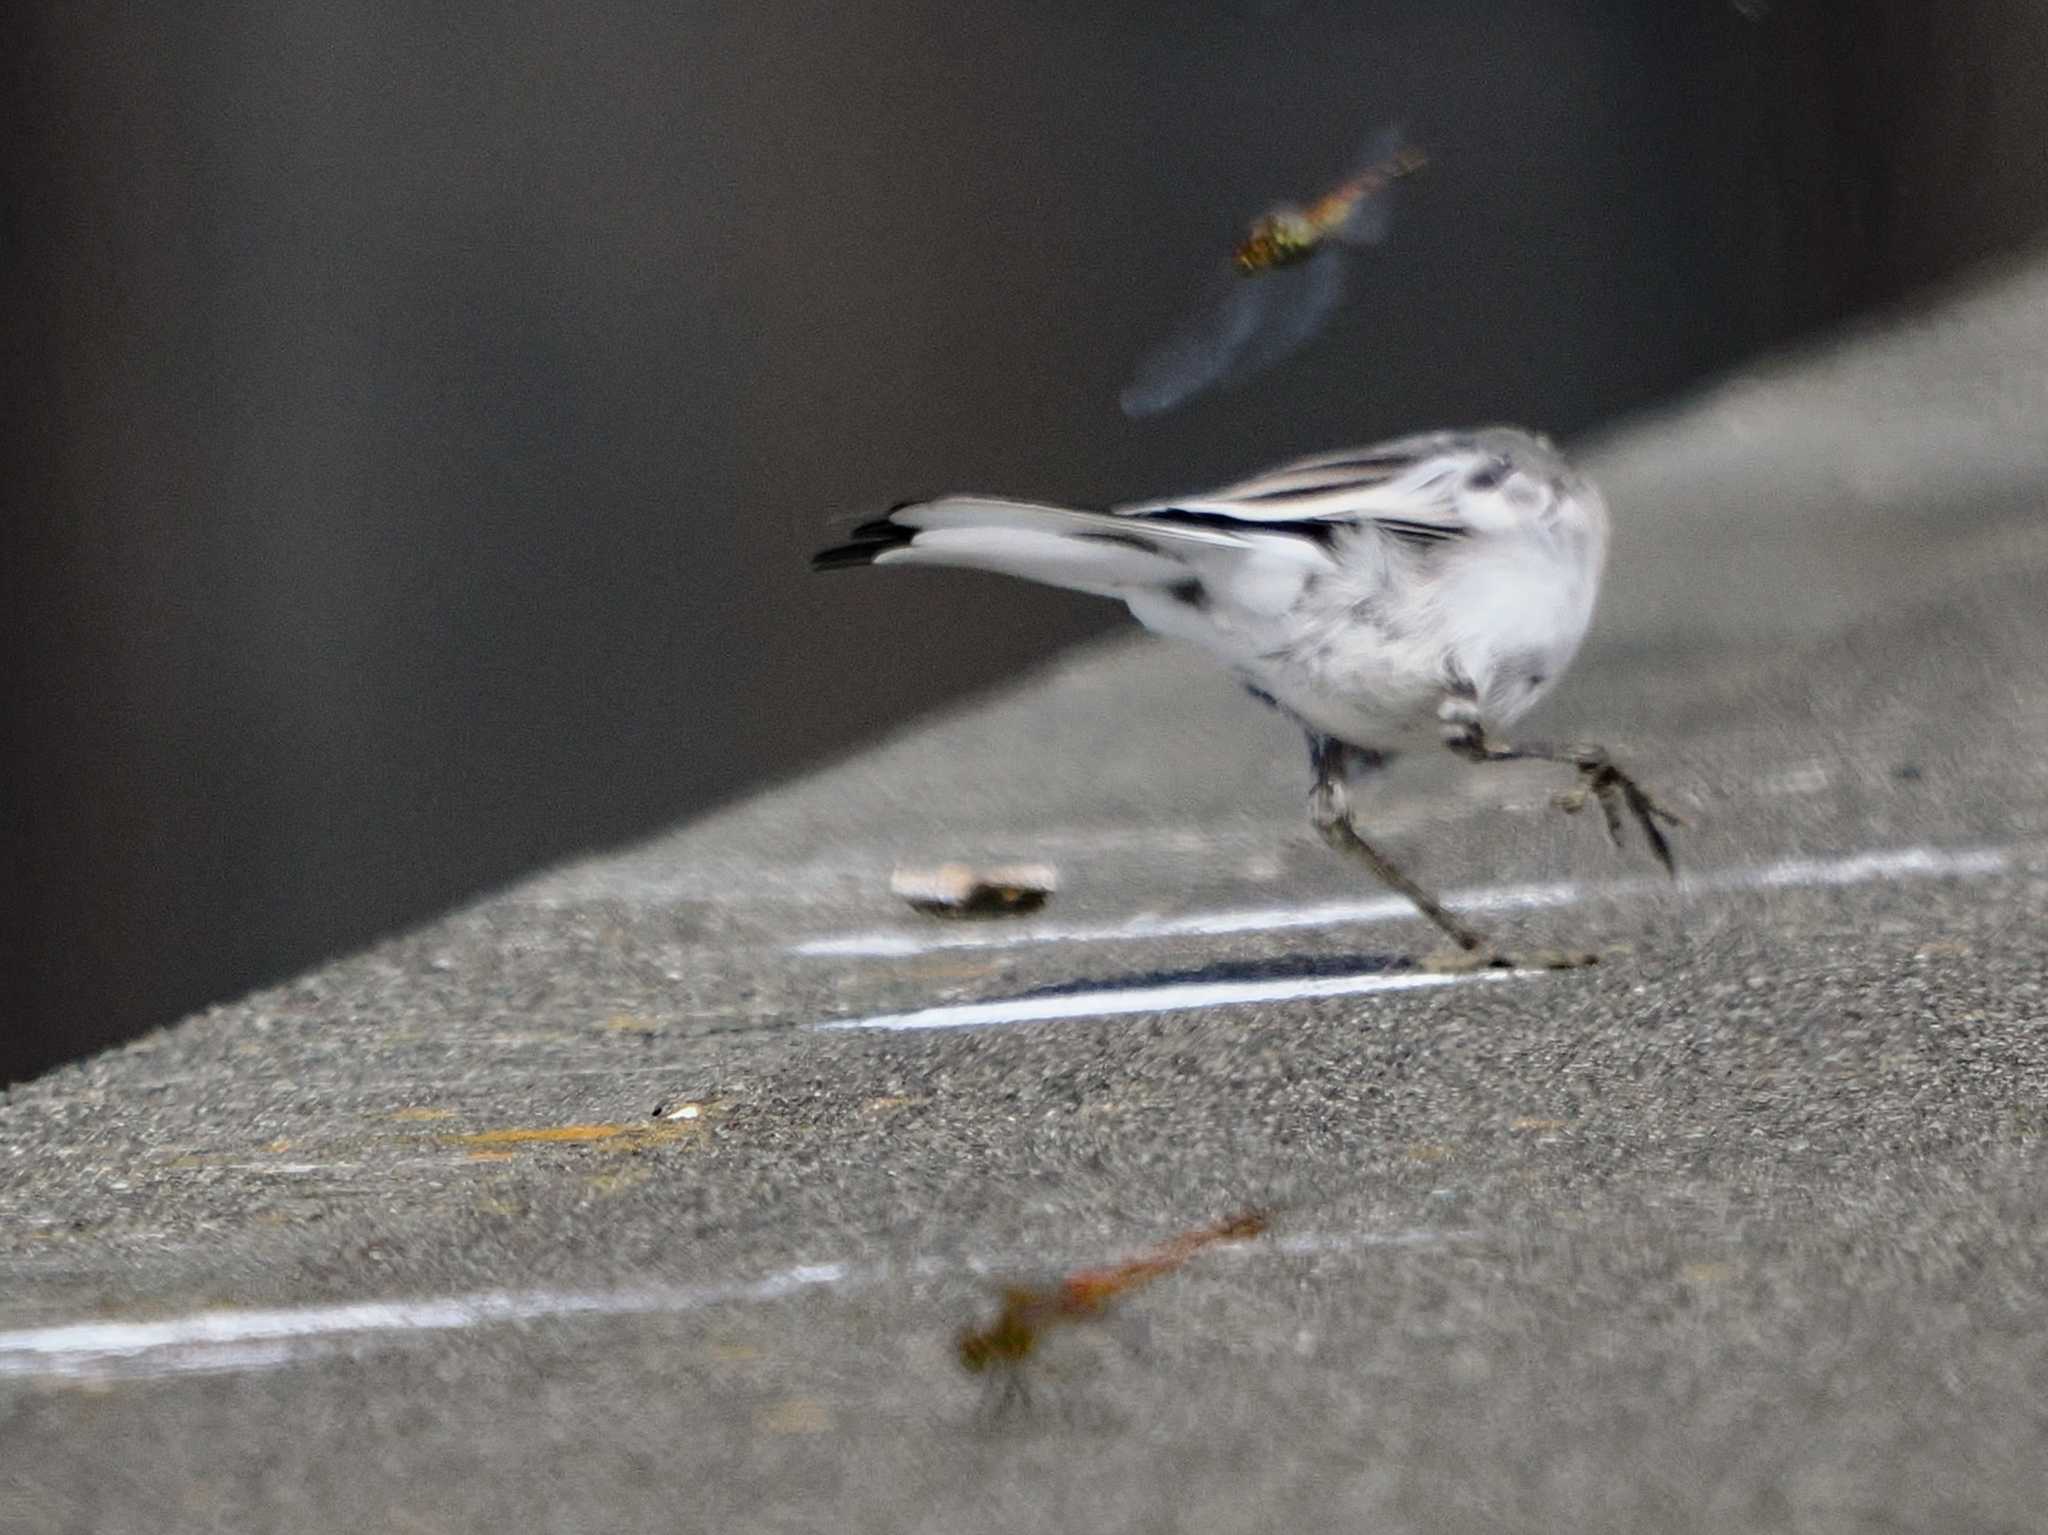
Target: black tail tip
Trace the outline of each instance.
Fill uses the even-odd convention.
[[[853,531],[851,541],[818,552],[810,559],[813,571],[853,568],[872,564],[880,554],[908,546],[914,538],[917,530],[895,522],[887,516],[858,525]],[[895,511],[915,503],[903,502],[890,510]]]
[[[877,542],[847,543],[820,551],[811,557],[810,567],[814,572],[859,567],[872,564],[876,556],[889,546]]]

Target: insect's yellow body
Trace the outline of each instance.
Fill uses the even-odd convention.
[[[1351,219],[1361,203],[1385,190],[1393,181],[1414,172],[1427,163],[1427,156],[1419,149],[1403,148],[1391,157],[1363,169],[1304,208],[1291,205],[1279,206],[1255,220],[1233,252],[1233,264],[1242,275],[1250,276],[1303,261]]]

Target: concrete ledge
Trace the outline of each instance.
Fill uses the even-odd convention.
[[[19,1528],[1061,1528],[1806,1529],[2031,1527],[2043,1500],[2044,1102],[2048,1055],[2048,268],[2033,267],[1615,432],[1592,455],[1623,527],[1602,627],[1550,723],[1608,740],[1691,817],[1682,887],[1545,804],[1552,777],[1419,767],[1376,807],[1387,835],[1504,931],[1603,951],[1591,972],[1410,985],[1421,934],[1312,841],[1295,742],[1196,659],[1141,641],[1101,644],[804,781],[631,851],[556,871],[388,944],[14,1091],[0,1104],[0,1505]],[[948,1339],[987,1308],[986,1274],[1103,1261],[1248,1203],[1276,1208],[1275,1236],[1198,1262],[1129,1302],[1144,1340],[1062,1339],[1029,1420],[986,1433]],[[978,927],[919,920],[886,893],[895,860],[1000,856],[1057,862],[1062,888],[1042,915]],[[915,611],[916,589],[875,579],[876,598]]]

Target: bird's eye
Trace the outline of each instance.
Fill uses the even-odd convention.
[[[1482,492],[1491,490],[1499,486],[1509,473],[1509,466],[1504,459],[1496,458],[1485,461],[1468,475],[1465,483],[1468,490]]]

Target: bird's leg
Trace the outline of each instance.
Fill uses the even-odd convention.
[[[1683,827],[1683,819],[1663,807],[1600,746],[1582,743],[1561,745],[1533,742],[1504,745],[1491,741],[1484,731],[1475,701],[1466,690],[1449,693],[1439,710],[1445,746],[1474,763],[1539,760],[1575,767],[1580,775],[1580,785],[1556,797],[1556,803],[1569,814],[1582,810],[1589,797],[1599,804],[1610,836],[1617,846],[1621,845],[1625,816],[1633,818],[1666,871],[1676,878],[1675,857],[1660,822]]]
[[[1489,953],[1484,937],[1449,912],[1432,894],[1417,884],[1359,834],[1350,817],[1345,769],[1348,759],[1377,766],[1380,759],[1325,736],[1310,733],[1309,744],[1315,779],[1309,799],[1309,815],[1321,838],[1334,849],[1363,861],[1381,882],[1410,901],[1419,912],[1446,934],[1464,953],[1475,956]]]

